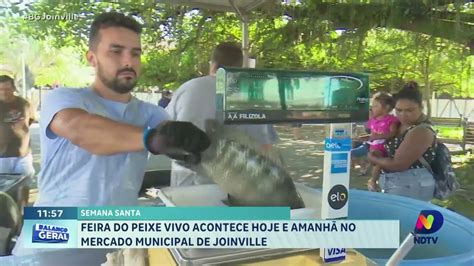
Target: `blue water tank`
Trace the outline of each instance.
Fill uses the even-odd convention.
[[[435,210],[440,211],[444,218],[444,222],[440,230],[429,236],[437,236],[438,240],[436,244],[430,244],[416,245],[399,265],[474,265],[474,222],[464,216],[430,203],[395,195],[371,192],[352,189],[349,194],[349,215],[348,219],[361,220],[400,220],[400,244],[404,240],[407,235],[414,230],[416,222],[421,210]],[[380,265],[384,265],[396,249],[356,249]]]

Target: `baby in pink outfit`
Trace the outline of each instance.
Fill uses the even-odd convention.
[[[373,118],[369,119],[368,124],[368,128],[370,128],[371,132],[371,139],[368,143],[371,151],[379,151],[383,157],[387,157],[387,153],[384,147],[385,139],[382,135],[390,134],[392,126],[397,126],[399,122],[398,118],[395,116],[390,114],[386,114],[381,117]],[[382,136],[382,138],[376,138],[376,136],[380,137]]]
[[[387,93],[381,92],[382,93],[377,93],[373,96],[372,107],[372,116],[368,122],[368,126],[371,130],[371,134],[368,143],[370,146],[370,152],[376,153],[380,156],[386,157],[387,153],[384,147],[385,140],[393,137],[396,135],[399,124],[398,118],[390,114],[394,107],[394,101],[391,95]],[[381,169],[379,167],[374,165],[371,178],[369,179],[368,186],[369,190],[374,191],[379,191],[377,183]]]

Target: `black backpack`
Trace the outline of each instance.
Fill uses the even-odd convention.
[[[450,197],[460,186],[457,180],[452,164],[450,151],[444,144],[440,142],[436,138],[435,156],[434,160],[429,164],[422,156],[419,160],[423,165],[426,168],[432,173],[435,180],[434,198],[444,200]],[[435,133],[435,139],[436,137],[436,131],[428,124],[420,124],[419,126],[427,127]]]

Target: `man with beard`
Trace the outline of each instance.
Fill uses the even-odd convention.
[[[170,148],[198,155],[210,145],[207,135],[189,122],[166,121],[170,119],[163,108],[139,100],[132,96],[131,92],[136,85],[141,63],[140,25],[132,18],[119,13],[112,12],[98,15],[90,27],[89,50],[86,55],[88,61],[95,69],[95,79],[90,88],[74,89],[61,88],[51,91],[43,101],[40,121],[42,156],[42,169],[39,175],[39,194],[34,206],[82,206],[133,205],[137,204],[138,193],[142,183],[149,150],[153,154],[167,154]],[[22,255],[39,251],[35,249],[25,250],[21,242],[15,246],[14,255]]]
[[[16,173],[29,175],[33,175],[35,171],[33,167],[33,159],[31,153],[29,131],[30,120],[34,115],[29,103],[24,99],[14,95],[15,90],[14,80],[10,77],[2,74],[0,77],[0,173]]]

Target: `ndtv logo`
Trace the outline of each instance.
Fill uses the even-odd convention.
[[[442,215],[439,211],[431,210],[424,210],[420,212],[420,213],[416,222],[414,233],[416,235],[431,234],[437,232],[442,226],[444,221],[444,217]],[[438,240],[438,237],[426,236],[415,236],[414,243],[417,244],[436,244]]]

